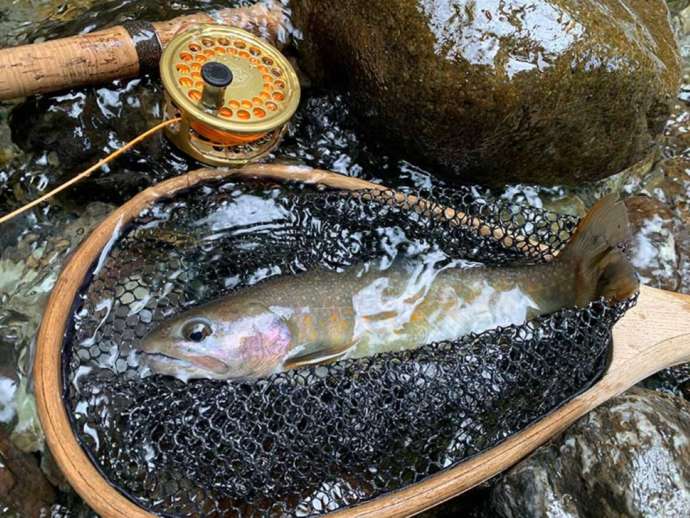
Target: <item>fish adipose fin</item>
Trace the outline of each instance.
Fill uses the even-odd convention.
[[[285,361],[283,367],[285,370],[298,368],[316,364],[330,363],[341,359],[354,345],[347,343],[345,344],[328,346],[320,344],[311,344],[296,354],[288,357]]]
[[[638,288],[639,282],[633,267],[623,253],[618,249],[618,245],[629,239],[631,235],[626,206],[617,196],[612,194],[600,199],[580,222],[573,236],[558,257],[558,262],[566,262],[575,271],[576,304],[584,307],[592,301],[603,297],[614,302],[629,298]]]

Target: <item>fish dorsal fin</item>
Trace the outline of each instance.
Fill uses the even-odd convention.
[[[284,363],[284,370],[294,369],[311,365],[326,363],[331,363],[340,359],[353,347],[352,344],[327,345],[318,343],[307,344],[300,348],[296,354],[292,354],[288,356]]]

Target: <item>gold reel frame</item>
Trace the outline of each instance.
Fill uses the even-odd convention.
[[[269,43],[242,29],[220,25],[202,24],[177,35],[166,47],[160,59],[160,76],[165,89],[165,114],[167,118],[181,117],[180,123],[166,128],[166,135],[182,151],[205,164],[219,166],[239,166],[258,159],[272,151],[278,144],[289,121],[298,107],[301,93],[299,80],[292,66],[285,56]],[[203,67],[210,62],[218,63],[231,71],[230,84],[218,88],[207,82],[203,74]],[[206,93],[215,92],[213,98],[218,104],[210,107]]]
[[[177,110],[166,92],[166,118],[180,117],[180,122],[164,128],[165,134],[175,145],[182,152],[208,165],[215,166],[235,166],[239,167],[248,163],[256,161],[273,151],[279,144],[287,128],[286,124],[268,133],[258,141],[241,145],[229,146],[216,143],[198,134],[191,126],[190,118]]]
[[[114,235],[152,204],[201,183],[228,178],[260,178],[285,182],[294,181],[346,190],[370,189],[389,192],[393,202],[414,202],[435,213],[454,216],[483,235],[481,221],[448,208],[436,206],[422,200],[387,189],[380,185],[330,172],[301,167],[273,165],[251,165],[241,169],[199,169],[148,188],[114,211],[87,237],[65,265],[51,293],[38,334],[34,378],[38,412],[48,445],[58,465],[73,488],[103,518],[154,518],[153,514],[143,510],[108,483],[92,463],[74,435],[63,401],[62,350],[65,333],[71,318],[73,303],[96,261],[106,250]],[[362,517],[381,518],[410,516],[435,506],[485,481],[511,466],[594,408],[659,370],[690,361],[690,296],[642,286],[638,304],[628,312],[614,328],[612,363],[602,379],[591,388],[498,445],[454,467],[428,477],[422,481],[355,506],[331,513],[333,517],[346,518]],[[492,236],[502,243],[519,239],[513,235]],[[649,327],[654,322],[653,335]]]

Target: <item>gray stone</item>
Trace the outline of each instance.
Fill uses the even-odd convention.
[[[679,258],[676,248],[673,214],[669,207],[657,199],[645,196],[634,196],[625,199],[633,235],[631,246],[631,258],[643,284],[663,289],[674,291],[680,287]]]
[[[690,516],[690,403],[680,398],[643,389],[635,388],[603,405],[578,421],[562,435],[538,450],[503,476],[492,491],[492,505],[495,512],[506,518],[533,516],[561,518],[600,517],[673,517]]]

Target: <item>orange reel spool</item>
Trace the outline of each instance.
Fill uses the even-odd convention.
[[[258,140],[262,137],[266,135],[266,133],[247,134],[238,134],[222,132],[213,128],[197,122],[192,122],[190,125],[193,130],[210,141],[221,143],[227,146],[234,146],[252,143]]]

